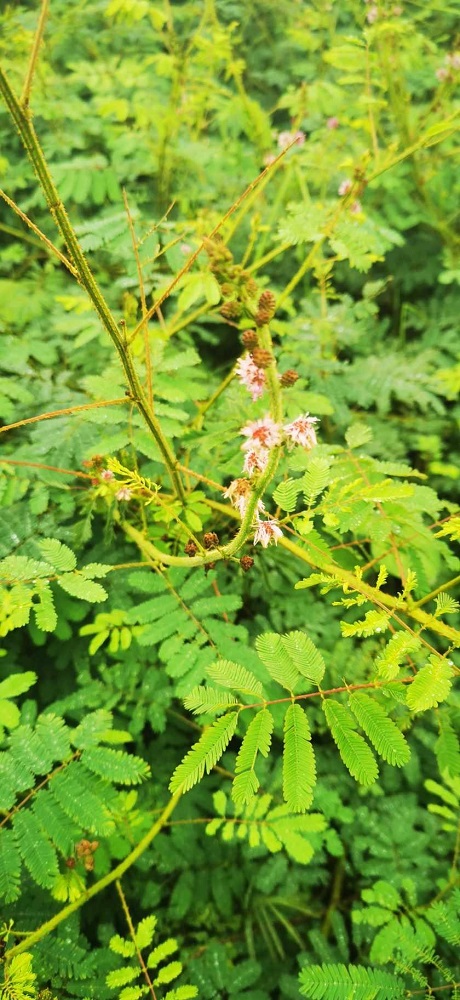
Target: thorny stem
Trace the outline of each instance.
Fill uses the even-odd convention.
[[[123,367],[131,392],[132,397],[155,440],[167,467],[177,495],[184,501],[185,497],[183,485],[177,469],[177,460],[157,420],[151,410],[126,342],[105,299],[100,290],[88,265],[51,175],[33,125],[29,115],[21,105],[13,91],[3,71],[0,67],[0,90],[33,166],[53,218],[67,246],[72,264],[77,272],[79,283],[84,287],[116,349]],[[148,317],[148,314],[141,321],[141,328]]]
[[[123,875],[143,854],[164,826],[180,800],[183,791],[179,789],[169,800],[159,817],[142,839],[123,861],[81,894],[78,898],[70,903],[51,918],[45,922],[18,944],[6,952],[4,958],[9,962],[16,955],[29,950],[36,943],[41,940],[86,903],[97,895],[109,885],[120,879]]]
[[[149,990],[151,996],[153,1000],[157,1000],[154,988],[150,978],[148,970],[146,966],[141,952],[137,944],[135,931],[131,916],[123,890],[119,879],[116,879],[115,886],[120,899],[126,920],[135,949],[138,960],[140,966]]]
[[[146,318],[147,312],[147,307],[142,269],[139,252],[139,245],[136,238],[133,219],[130,210],[126,191],[123,188],[123,199],[126,212],[138,277],[139,289],[141,304],[144,341],[144,348],[146,372],[147,392],[150,409],[153,413],[153,402],[152,381],[151,360],[148,323]]]

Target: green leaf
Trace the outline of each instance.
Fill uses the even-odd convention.
[[[281,643],[285,652],[301,675],[317,684],[321,683],[325,670],[325,665],[323,657],[310,639],[302,631],[293,631],[281,636]]]
[[[269,672],[270,676],[282,686],[292,693],[299,678],[299,672],[284,647],[281,640],[281,636],[275,633],[265,633],[258,636],[255,643],[257,653]]]
[[[123,751],[107,747],[92,747],[85,750],[82,755],[82,761],[89,770],[113,782],[129,785],[138,784],[149,777],[150,773],[149,765],[139,757],[127,754]]]
[[[439,710],[438,716],[439,730],[439,735],[435,745],[435,753],[437,758],[439,769],[441,774],[446,773],[451,779],[460,775],[460,745],[458,737],[445,710]]]
[[[36,593],[39,599],[39,604],[34,603],[33,607],[37,628],[43,631],[52,632],[55,630],[57,623],[57,616],[54,605],[53,595],[50,587],[41,582],[37,588]]]
[[[305,502],[309,506],[311,506],[328,484],[330,479],[330,462],[326,458],[318,456],[309,457],[307,469],[301,481]]]
[[[58,583],[61,588],[70,595],[92,603],[97,603],[106,600],[108,595],[104,588],[99,584],[91,580],[87,579],[82,575],[77,573],[67,573],[58,578]]]
[[[37,675],[32,671],[26,671],[22,673],[11,675],[0,682],[0,698],[9,698],[18,696],[29,690],[37,681]]]
[[[169,938],[157,946],[149,955],[146,963],[149,968],[155,968],[166,958],[178,950],[178,944],[176,940],[172,938]]]
[[[230,706],[238,705],[238,700],[229,692],[210,687],[200,686],[196,686],[184,700],[184,705],[188,710],[198,714],[202,714],[212,712],[225,711]]]
[[[355,724],[350,714],[343,705],[331,699],[324,699],[323,704],[323,709],[334,740],[338,748],[342,760],[352,776],[361,784],[367,786],[373,784],[378,776],[378,767],[374,756],[370,748],[363,738],[355,730]]]
[[[362,966],[337,964],[325,964],[321,965],[312,965],[303,969],[299,976],[301,994],[311,1000],[359,1000],[397,1000],[405,995],[405,985],[403,980],[398,977],[379,969],[366,968]]]
[[[362,423],[357,423],[350,426],[346,432],[345,437],[348,446],[352,449],[360,447],[369,442],[372,438],[372,430],[366,425]]]
[[[20,714],[19,710],[14,702],[0,698],[0,725],[10,729],[16,728],[20,722]]]
[[[340,623],[341,630],[344,637],[358,636],[365,637],[383,632],[387,629],[389,625],[390,615],[386,612],[373,609],[365,614],[365,619],[352,623],[348,623],[342,620]]]
[[[276,488],[273,494],[273,498],[276,504],[283,510],[287,512],[291,512],[296,508],[298,494],[301,490],[301,485],[300,481],[290,478],[280,483]]]
[[[407,704],[411,711],[416,712],[424,711],[437,705],[448,697],[451,687],[451,678],[453,674],[452,666],[445,659],[431,654],[428,665],[419,670],[407,692],[406,698]]]
[[[390,680],[397,676],[400,666],[407,655],[419,649],[421,645],[420,638],[405,631],[400,631],[393,634],[388,643],[378,657],[376,661],[376,665],[379,675],[388,680]]]
[[[261,684],[253,674],[244,667],[231,661],[223,659],[218,661],[207,668],[207,674],[217,683],[223,687],[230,688],[236,692],[246,693],[263,698],[263,689]]]
[[[293,812],[303,812],[308,809],[311,804],[313,796],[313,790],[316,783],[316,769],[314,753],[311,743],[311,734],[306,714],[303,708],[297,704],[292,704],[287,709],[284,721],[283,780],[283,793],[286,803]]]
[[[200,739],[186,755],[181,764],[175,769],[169,785],[170,792],[174,793],[182,787],[185,792],[189,790],[203,777],[205,770],[208,774],[223,754],[235,731],[238,717],[238,712],[233,712],[221,717],[211,726],[205,730]]]
[[[404,736],[393,721],[387,715],[383,707],[372,698],[365,694],[358,692],[351,694],[349,701],[350,707],[359,724],[379,755],[391,765],[402,766],[406,764],[410,757],[410,750]]]
[[[274,723],[272,714],[268,709],[264,709],[255,715],[250,724],[245,735],[236,759],[235,771],[236,775],[232,787],[232,798],[237,806],[250,802],[259,788],[259,781],[254,769],[258,752],[266,758],[269,754]]]
[[[77,564],[76,558],[70,547],[55,539],[42,539],[37,544],[45,560],[58,572],[66,572],[74,570]]]
[[[31,809],[16,813],[13,822],[13,827],[16,843],[24,863],[36,883],[42,887],[51,889],[59,872],[56,852]]]

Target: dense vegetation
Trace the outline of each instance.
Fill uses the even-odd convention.
[[[0,421],[0,889],[1,999],[229,999],[394,1000],[409,996],[459,997],[460,891],[459,602],[458,426],[460,279],[458,132],[460,61],[456,2],[372,0],[157,0],[32,0],[3,5],[0,17]]]

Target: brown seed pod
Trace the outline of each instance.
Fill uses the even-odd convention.
[[[295,370],[289,369],[282,374],[280,380],[280,385],[285,388],[292,386],[298,380],[299,376]]]
[[[244,347],[250,350],[258,346],[258,338],[256,332],[252,330],[245,330],[241,336],[241,341]]]
[[[214,548],[219,545],[219,538],[216,533],[211,531],[212,532],[206,532],[203,537],[203,543],[205,548],[208,549]]]
[[[195,542],[190,538],[184,548],[185,553],[190,557],[192,557],[196,555],[198,551],[198,548]]]
[[[252,352],[252,357],[254,362],[258,368],[265,369],[269,367],[273,360],[273,357],[270,351],[257,347]]]
[[[244,572],[248,572],[254,564],[254,559],[248,555],[244,555],[240,560],[240,565]]]

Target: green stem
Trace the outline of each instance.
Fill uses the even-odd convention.
[[[71,915],[113,882],[120,879],[127,870],[139,859],[161,830],[176,807],[183,793],[179,789],[169,800],[160,816],[142,839],[124,860],[87,890],[52,917],[41,925],[5,954],[5,960],[9,962],[16,955],[28,950],[52,931]]]
[[[132,397],[157,444],[167,467],[177,495],[184,501],[185,497],[183,485],[177,469],[177,460],[161,429],[160,425],[151,411],[141,383],[134,366],[128,347],[112,314],[91,272],[53,180],[29,115],[17,99],[4,73],[0,67],[0,90],[34,168],[52,216],[66,244],[80,284],[84,287],[96,310],[118,353],[126,375]]]

